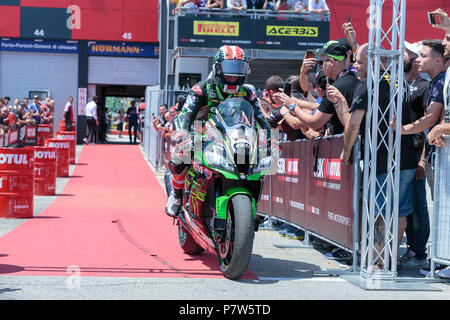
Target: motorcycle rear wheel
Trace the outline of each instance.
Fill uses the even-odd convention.
[[[181,225],[178,225],[178,230],[179,242],[181,247],[185,253],[195,255],[201,254],[204,250],[201,246],[199,246],[189,232],[184,229]]]
[[[218,258],[221,271],[227,279],[239,279],[245,273],[248,268],[252,252],[254,235],[254,224],[253,211],[250,198],[246,195],[239,194],[232,197],[229,203],[229,207],[227,215],[227,224],[225,234],[217,243]]]

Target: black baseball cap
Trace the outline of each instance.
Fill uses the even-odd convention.
[[[353,51],[353,49],[346,38],[340,38],[335,40],[345,47],[347,51]]]
[[[311,83],[315,86],[317,86],[324,90],[326,90],[327,80],[323,70],[321,70],[319,71],[311,77]]]
[[[342,61],[346,59],[347,55],[346,56],[347,49],[346,51],[346,46],[335,40],[326,43],[324,47],[316,50],[316,54],[321,56],[326,55],[336,60]]]

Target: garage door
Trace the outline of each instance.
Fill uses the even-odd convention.
[[[39,53],[17,52],[8,52],[4,51],[0,53],[0,95],[21,99],[28,96],[28,91],[39,90],[49,90],[51,95],[55,101],[55,126],[58,131],[59,127],[59,120],[63,118],[63,110],[69,96],[74,96],[74,105],[77,105],[78,65],[78,56],[73,54]]]
[[[88,80],[90,84],[107,84],[130,85],[153,85],[157,83],[159,78],[159,59],[140,58],[109,57],[89,56],[89,78]]]

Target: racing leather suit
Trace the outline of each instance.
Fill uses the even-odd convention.
[[[255,89],[250,85],[242,85],[236,93],[226,93],[221,90],[213,76],[204,81],[201,81],[191,88],[181,112],[174,120],[174,130],[184,130],[191,133],[191,127],[195,120],[207,120],[210,107],[216,107],[225,100],[231,98],[241,98],[247,100],[253,106],[254,114],[256,120],[262,129],[266,130],[268,139],[268,145],[270,148],[270,127],[265,120],[260,108]],[[179,190],[184,188],[184,180],[188,165],[178,164],[177,153],[172,155],[172,160],[169,165],[172,175],[171,179],[173,188]]]

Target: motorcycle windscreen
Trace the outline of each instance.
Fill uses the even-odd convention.
[[[249,102],[245,100],[241,99],[233,98],[235,99],[228,99],[222,103],[218,107],[218,113],[220,116],[223,123],[228,127],[233,127],[237,125],[244,125],[248,127],[253,127],[254,123],[254,115],[253,108]]]

